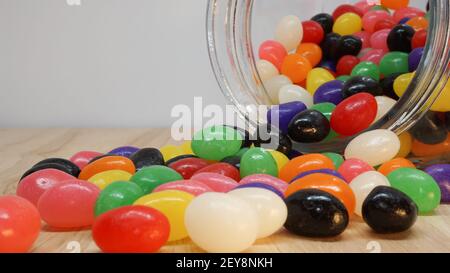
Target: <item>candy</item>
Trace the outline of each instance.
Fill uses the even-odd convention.
[[[179,181],[175,181],[166,183],[159,186],[153,190],[153,192],[157,192],[169,190],[176,190],[186,192],[195,196],[208,192],[213,192],[213,191],[210,187],[203,183],[193,180],[181,180]]]
[[[286,220],[287,216],[287,208],[284,200],[271,191],[259,188],[242,188],[238,189],[235,189],[229,192],[230,195],[238,197],[247,202],[251,206],[253,207],[257,214],[259,225],[257,238],[265,238],[275,233],[282,227]]]
[[[437,144],[429,145],[431,144],[425,144],[415,139],[413,141],[411,147],[411,151],[415,156],[422,157],[428,157],[440,155],[443,153],[450,152],[450,133],[444,142]]]
[[[339,59],[336,54],[337,47],[341,37],[339,34],[334,33],[330,33],[325,36],[325,37],[321,44],[322,51],[324,59],[328,59],[335,60]]]
[[[395,73],[400,73],[404,74],[409,72],[409,65],[408,60],[409,56],[407,53],[401,52],[390,52],[385,55],[381,60],[380,65],[380,72],[386,77],[391,75]]]
[[[354,158],[363,160],[372,166],[376,166],[386,162],[394,158],[397,154],[400,148],[400,142],[397,135],[389,130],[379,129],[377,130],[369,131],[362,134],[353,139],[346,147],[344,154],[346,159]]]
[[[269,62],[274,65],[277,69],[279,71],[281,71],[281,67],[284,59],[287,55],[287,52],[284,46],[280,43],[277,41],[269,40],[262,43],[259,48],[259,57],[261,60],[265,60]]]
[[[407,73],[397,77],[394,82],[393,87],[394,90],[396,95],[399,97],[403,96],[403,95],[407,90],[408,87],[412,80],[415,75],[415,73]]]
[[[282,18],[279,22],[276,28],[275,33],[275,40],[281,43],[285,48],[288,51],[294,50],[299,44],[302,40],[303,36],[303,29],[302,24],[299,18],[293,15],[289,15]]]
[[[289,78],[292,82],[297,84],[302,82],[306,79],[308,72],[312,69],[312,65],[308,59],[297,53],[291,54],[286,57],[283,62],[281,70],[281,73]]]
[[[322,58],[322,52],[321,47],[316,44],[312,43],[308,43],[302,42],[297,48],[296,53],[307,59],[313,68],[314,67],[316,66],[321,62]]]
[[[432,145],[433,144],[438,144],[444,142],[447,138],[447,130],[445,124],[443,120],[439,118],[438,113],[430,111],[423,116],[413,127],[410,132],[414,138],[423,143]]]
[[[396,25],[390,32],[387,38],[387,43],[390,50],[391,51],[397,51],[409,53],[412,49],[411,42],[415,32],[413,28],[407,25]]]
[[[94,184],[102,190],[106,188],[107,186],[116,181],[129,181],[132,176],[133,175],[125,171],[119,170],[108,170],[110,171],[106,171],[98,173],[89,178],[88,181]]]
[[[424,29],[424,30],[428,29],[429,24],[427,19],[424,17],[418,16],[411,19],[406,23],[407,25],[412,27],[415,31],[418,31]]]
[[[179,146],[183,151],[184,153],[190,155],[194,155],[194,152],[193,152],[191,147],[192,141],[188,140],[189,141],[185,141]]]
[[[421,30],[416,31],[413,37],[411,42],[412,46],[413,49],[421,47],[425,47],[427,39],[427,32],[425,29],[421,29]]]
[[[426,168],[424,171],[433,177],[434,179],[438,184],[441,190],[441,203],[449,203],[450,201],[450,164],[436,164],[438,165],[433,165]]]
[[[424,48],[422,47],[420,48],[416,48],[410,53],[408,61],[409,61],[409,71],[411,72],[415,71],[418,67],[423,56],[424,52]]]
[[[291,120],[299,113],[306,110],[307,106],[302,102],[298,101],[291,102],[282,104],[271,107],[267,114],[267,119],[268,123],[278,128],[282,132],[286,134],[288,133],[288,126]]]
[[[238,186],[238,183],[234,180],[228,177],[218,173],[199,173],[193,176],[192,175],[192,180],[194,180],[200,182],[204,184],[216,192],[227,192],[234,188]]]
[[[206,193],[194,199],[186,209],[185,218],[185,225],[189,235],[193,242],[201,248],[209,252],[240,252],[250,247],[256,240],[259,228],[258,215],[254,208],[242,199],[229,194],[221,193]]]
[[[49,226],[57,228],[79,228],[89,226],[94,222],[94,209],[97,198],[100,194],[100,190],[98,187],[91,183],[75,179],[73,179],[56,185],[44,192],[38,202],[38,209],[42,218]]]
[[[303,32],[303,37],[302,42],[305,43],[311,43],[320,44],[322,41],[325,35],[324,31],[321,25],[315,21],[311,20],[307,20],[309,21],[304,21],[302,22]]]
[[[345,179],[345,181],[349,182],[349,183],[355,178],[363,173],[371,171],[374,171],[375,169],[364,161],[359,159],[351,158],[350,159],[346,159],[337,170]]]
[[[280,171],[282,167],[288,163],[289,162],[289,158],[284,154],[278,151],[272,150],[269,151],[269,152],[272,156],[275,161],[278,168],[278,171]]]
[[[392,18],[391,16],[388,12],[381,10],[372,10],[366,13],[365,13],[362,19],[362,23],[364,30],[370,32],[368,33],[373,33],[375,30],[375,26],[379,21]]]
[[[417,218],[417,205],[405,194],[393,188],[385,186],[378,186],[370,193],[364,202],[362,211],[364,220],[376,233],[393,233],[405,231],[414,225]]]
[[[344,160],[343,156],[337,153],[327,152],[322,154],[327,157],[332,161],[334,165],[334,169],[338,169],[341,166],[344,161]]]
[[[391,98],[384,96],[377,96],[375,97],[377,104],[377,113],[376,117],[374,121],[375,122],[379,120],[383,117],[393,108],[396,103],[396,101]]]
[[[349,185],[354,193],[356,201],[355,212],[358,216],[362,216],[362,208],[363,204],[367,197],[372,191],[375,188],[379,186],[390,186],[388,179],[382,174],[378,172],[374,171],[369,171],[361,174],[354,178]]]
[[[360,61],[356,56],[348,55],[341,57],[337,64],[337,74],[340,75],[350,75],[350,74],[353,69]]]
[[[196,133],[192,141],[192,148],[195,154],[200,157],[205,159],[214,160],[220,160],[228,156],[234,155],[240,150],[242,143],[243,139],[240,133],[239,133],[234,129],[227,126],[211,126],[213,127],[206,128]]]
[[[400,168],[390,173],[387,177],[392,187],[393,187],[401,191],[410,197],[417,205],[420,213],[429,213],[439,206],[441,198],[441,192],[439,187],[435,180],[428,174],[420,170],[408,168]]]
[[[406,157],[410,154],[412,146],[412,135],[407,132],[405,132],[399,135],[400,144],[401,143],[399,152],[398,153],[396,156],[397,157]]]
[[[37,206],[38,201],[41,196],[44,192],[50,188],[67,180],[75,179],[74,177],[62,171],[54,169],[44,169],[35,172],[27,176],[18,184],[16,193],[17,195],[26,199],[32,203],[33,205]]]
[[[319,142],[326,138],[330,131],[330,125],[328,119],[323,114],[316,110],[306,110],[293,117],[288,126],[288,134],[291,139],[298,142],[304,143],[308,143]]]
[[[187,158],[181,159],[168,165],[168,168],[169,167],[177,172],[181,175],[182,175],[184,179],[190,179],[194,173],[204,168],[210,164],[207,160],[198,158],[194,158],[190,157],[191,158]]]
[[[41,220],[38,212],[34,205],[27,200],[17,196],[5,195],[0,197],[0,253],[17,253],[29,251],[32,246],[38,237],[41,225]]]
[[[84,167],[79,175],[79,179],[83,180],[87,180],[93,176],[97,174],[105,171],[114,170],[121,170],[133,174],[135,173],[135,166],[131,160],[125,157],[121,156],[106,156],[91,163]]]
[[[360,8],[353,5],[348,4],[344,4],[339,6],[333,11],[332,16],[334,20],[336,20],[342,15],[349,12],[357,14],[359,16],[363,16],[363,12]]]
[[[360,52],[362,48],[362,42],[359,38],[352,35],[346,35],[340,37],[336,47],[335,57],[336,59],[337,60],[344,56],[349,55],[357,56]]]
[[[264,82],[280,74],[277,68],[270,62],[266,60],[261,59],[256,62],[256,67],[261,81]]]
[[[334,21],[332,16],[326,13],[321,13],[312,17],[311,20],[316,22],[320,24],[326,34],[330,33],[331,32],[333,27]]]
[[[284,226],[287,230],[297,235],[312,237],[327,237],[336,236],[342,233],[346,228],[349,222],[349,216],[345,207],[337,198],[326,192],[315,189],[306,189],[297,192],[288,197],[285,202],[288,210],[288,214],[286,222]]]
[[[250,183],[248,183],[240,185],[233,189],[232,191],[234,190],[248,188],[258,188],[267,190],[271,191],[281,198],[283,201],[284,199],[284,194],[280,191],[274,187],[264,183],[254,182]]]
[[[106,212],[117,208],[126,206],[131,205],[139,198],[145,194],[137,184],[128,182],[121,181],[117,181],[107,186],[99,195],[96,201],[95,206],[95,216],[98,216]]]
[[[30,169],[25,172],[20,179],[21,180],[27,176],[37,171],[47,169],[56,169],[67,173],[73,176],[73,177],[77,177],[80,173],[80,170],[77,165],[68,160],[60,158],[48,158],[50,159],[45,159],[37,163]]]
[[[275,177],[269,175],[263,174],[255,174],[242,178],[240,182],[239,181],[239,186],[248,184],[253,183],[262,183],[271,186],[275,188],[279,191],[283,193],[284,193],[288,186],[288,184],[284,181]]]
[[[379,65],[383,57],[385,56],[386,52],[382,49],[370,49],[369,51],[365,52],[365,53],[360,59],[360,61],[376,63],[374,64]]]
[[[304,155],[297,157],[293,159],[283,167],[279,174],[279,178],[287,182],[291,181],[295,176],[302,172],[311,170],[324,169],[334,169],[334,165],[332,161],[327,157],[321,154],[307,154],[309,155]]]
[[[136,170],[140,170],[144,167],[146,167],[154,165],[164,165],[164,160],[163,156],[159,150],[155,148],[143,148],[131,155],[130,158],[133,162],[136,168]]]
[[[390,19],[383,19],[376,22],[374,28],[374,32],[380,31],[381,30],[392,29],[396,24],[394,20],[389,18]]]
[[[312,94],[314,94],[319,87],[323,84],[330,81],[335,80],[335,77],[327,70],[323,68],[315,68],[311,70],[310,70],[307,76],[307,90]]]
[[[141,187],[145,194],[151,193],[156,187],[165,183],[175,181],[181,180],[184,178],[180,174],[168,167],[155,165],[156,166],[147,167],[142,169],[134,174],[130,179],[130,181],[135,183]]]
[[[162,154],[165,162],[167,162],[172,159],[174,158],[185,154],[185,152],[183,148],[178,146],[172,145],[166,145],[162,147],[161,146],[160,151]]]
[[[280,104],[283,104],[293,102],[301,102],[308,108],[312,106],[313,104],[313,98],[311,94],[303,88],[299,86],[290,84],[289,84],[282,86],[279,91],[278,98]]]
[[[354,4],[354,6],[360,9],[363,13],[364,14],[368,12],[375,6],[376,6],[376,2],[374,1],[361,0]]]
[[[383,164],[378,168],[378,172],[379,172],[386,176],[391,172],[399,168],[411,168],[415,169],[416,168],[414,164],[409,160],[404,158],[395,158]]]
[[[80,151],[73,155],[69,160],[76,165],[81,169],[82,169],[95,157],[100,156],[103,154],[98,152],[92,151]]]
[[[371,37],[370,43],[373,49],[380,49],[384,51],[384,52],[388,52],[389,50],[388,44],[387,43],[387,39],[391,31],[389,30],[391,29],[384,29],[374,32]]]
[[[92,236],[96,244],[102,251],[111,253],[115,252],[124,253],[149,253],[158,251],[168,240],[170,228],[169,222],[163,214],[155,209],[143,206],[125,206],[107,212],[99,216],[94,223],[92,230]]]
[[[394,87],[394,83],[397,78],[402,75],[404,75],[401,73],[395,73],[388,76],[381,80],[380,84],[383,90],[383,94],[386,96],[391,98],[395,100],[398,100],[399,98],[397,94],[395,94]]]
[[[352,12],[348,12],[343,14],[337,18],[333,26],[333,32],[342,35],[350,35],[357,32],[361,31],[362,27],[362,21],[361,17],[357,14]]]
[[[221,160],[221,162],[227,163],[233,166],[237,169],[238,169],[239,171],[240,167],[241,156],[229,156],[231,157],[227,157]]]
[[[443,89],[433,105],[432,105],[431,109],[432,111],[445,112],[449,112],[450,110],[450,81],[448,81],[443,88]]]
[[[324,102],[326,103],[321,103],[315,104],[312,108],[311,106],[311,110],[315,110],[320,112],[321,113],[327,118],[328,122],[330,121],[332,113],[335,110],[336,106],[332,103]],[[326,138],[323,141],[325,142],[334,138],[337,136],[337,133],[334,131],[330,129],[330,131]]]
[[[320,169],[316,170],[312,170],[303,172],[299,174],[290,181],[291,182],[293,182],[308,175],[318,173],[323,174],[327,174],[338,177],[339,178],[345,181],[345,179],[340,173],[335,170],[331,169]]]
[[[221,162],[222,163],[214,163],[201,169],[194,173],[194,175],[201,173],[217,173],[225,176],[237,181],[240,179],[240,171],[236,168],[230,164]]]
[[[278,104],[280,89],[284,86],[292,84],[292,82],[289,78],[284,75],[278,75],[265,82],[264,83],[264,87],[270,97],[271,100],[274,104]]]
[[[166,166],[172,165],[171,164],[179,161],[179,160],[191,158],[198,158],[198,157],[192,154],[182,154],[184,155],[180,155],[175,157],[171,159],[166,162],[165,163]]]
[[[270,149],[279,151],[287,155],[291,152],[292,148],[292,143],[290,139],[284,134],[278,131],[274,130],[274,131],[266,124],[261,124],[258,128],[254,133],[252,137],[255,141],[253,143],[254,147],[261,147],[266,149]]]
[[[337,105],[343,100],[342,91],[344,84],[342,81],[338,80],[332,80],[332,81],[325,83],[318,88],[314,94],[314,104],[316,104],[325,102],[329,102],[335,104],[333,105]],[[312,106],[307,107],[311,109]]]
[[[371,33],[365,31],[362,31],[355,33],[352,35],[358,38],[362,41],[362,49],[366,49],[371,47],[370,43]]]
[[[381,4],[382,6],[390,9],[397,10],[403,8],[408,7],[409,3],[409,0],[381,0]]]
[[[175,190],[165,190],[167,191],[156,192],[146,195],[140,198],[134,202],[134,205],[141,205],[149,207],[156,209],[164,214],[167,218],[170,224],[170,228],[169,241],[174,241],[182,239],[188,236],[186,228],[184,224],[185,211],[189,204],[194,198],[194,196],[186,192]]]
[[[251,148],[242,156],[241,163],[240,173],[241,177],[245,177],[254,174],[268,174],[274,176],[278,176],[278,169],[275,161],[271,155],[265,149],[259,148]]]
[[[129,157],[136,152],[139,151],[139,148],[132,146],[122,146],[117,148],[116,148],[107,153],[107,154],[112,155],[127,157]]]
[[[350,97],[356,94],[364,92],[372,94],[374,96],[378,96],[383,94],[383,91],[380,85],[376,79],[378,73],[378,67],[372,63],[362,63],[361,67],[359,65],[354,68],[354,73],[352,71],[352,77],[344,83],[342,90],[342,97],[346,98]],[[376,78],[363,75],[365,74],[367,75],[371,74]],[[355,71],[356,67],[358,71]]]
[[[378,67],[375,63],[371,62],[360,62],[359,64],[354,67],[352,71],[351,76],[355,77],[356,76],[369,77],[373,79],[378,82],[380,79],[380,72]]]

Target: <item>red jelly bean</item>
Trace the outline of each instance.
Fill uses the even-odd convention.
[[[374,32],[376,23],[382,20],[386,19],[390,19],[392,18],[390,14],[386,11],[380,10],[374,10],[367,12],[363,17],[363,26],[366,32],[367,31],[371,33],[373,33]]]
[[[266,60],[270,62],[280,71],[284,60],[287,55],[287,52],[284,46],[280,43],[276,41],[270,40],[264,42],[260,45],[259,52],[259,58],[263,60]]]
[[[336,68],[337,70],[337,75],[350,75],[353,69],[356,65],[360,63],[360,61],[356,56],[348,55],[343,57],[338,61],[338,63]]]
[[[373,49],[381,49],[386,52],[389,52],[389,48],[387,42],[387,38],[389,35],[391,31],[390,29],[382,29],[384,30],[380,30],[372,34],[370,42]]]
[[[188,158],[177,160],[178,161],[172,163],[168,166],[183,176],[184,179],[190,179],[194,173],[202,169],[210,164],[208,161],[200,158],[196,158],[192,157],[194,158]]]
[[[404,18],[412,18],[420,16],[425,16],[425,12],[417,8],[411,7],[407,7],[403,8],[396,10],[393,16],[393,18],[395,22],[399,22]]]
[[[320,44],[322,41],[324,37],[324,31],[321,25],[315,21],[309,20],[310,21],[306,21],[302,22],[303,30],[303,36],[302,43],[311,43]]]
[[[427,30],[423,29],[420,30],[416,32],[415,33],[412,39],[412,48],[414,49],[418,48],[425,47],[427,39]]]
[[[215,173],[223,175],[232,179],[235,181],[239,181],[240,179],[240,173],[238,169],[232,165],[227,163],[215,163],[201,169],[194,174],[205,173]]]
[[[79,167],[81,171],[81,169],[82,169],[94,158],[102,155],[103,154],[98,152],[92,151],[80,151],[72,156],[69,160]]]
[[[41,220],[38,211],[35,206],[26,199],[16,196],[6,195],[8,196],[0,196],[0,253],[17,253],[29,251],[32,246],[38,237],[41,225]]]
[[[362,0],[358,2],[353,5],[358,8],[365,14],[371,10],[376,4],[376,3],[377,2],[373,1]]]
[[[352,35],[358,37],[362,42],[362,49],[369,48],[371,47],[370,42],[371,34],[369,32],[365,31],[361,31],[354,34]]]
[[[361,57],[360,61],[363,62],[372,62],[378,65],[380,64],[382,58],[385,56],[386,53],[387,52],[382,49],[371,49],[371,50],[365,53],[364,56]]]
[[[334,11],[332,15],[332,16],[335,22],[341,15],[342,15],[346,13],[354,13],[360,16],[361,18],[364,14],[364,13],[359,7],[352,5],[348,4],[345,4],[338,6]]]
[[[374,30],[375,32],[380,30],[387,29],[392,29],[396,24],[393,19],[383,19],[381,20],[376,22],[374,26]]]
[[[338,172],[344,177],[347,182],[348,183],[349,183],[356,177],[361,174],[365,172],[372,171],[374,171],[374,168],[367,163],[359,159],[346,159],[341,165],[338,169]]]
[[[331,116],[331,126],[334,131],[344,136],[352,136],[368,128],[375,119],[377,112],[377,103],[373,95],[363,92],[364,93],[359,93],[348,98],[343,101],[336,107]]]
[[[170,231],[170,226],[167,217],[157,210],[146,206],[127,206],[114,209],[100,215],[96,220],[92,229],[92,235],[95,242],[102,251],[110,253],[150,253],[158,251],[168,240]]]

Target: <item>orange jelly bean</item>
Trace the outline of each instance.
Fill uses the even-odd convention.
[[[383,164],[378,168],[378,172],[379,172],[386,176],[391,172],[399,168],[416,168],[416,167],[410,160],[403,158],[395,158]]]
[[[288,55],[284,60],[281,69],[281,73],[291,79],[292,83],[299,83],[303,82],[306,78],[309,71],[312,70],[312,66],[308,59],[297,53]]]
[[[340,200],[344,204],[348,212],[351,216],[354,212],[356,204],[356,199],[354,194],[351,188],[346,182],[339,178],[335,176],[327,174],[315,173],[296,180],[289,185],[285,193],[286,198],[287,197],[296,192],[303,189],[315,189],[322,190],[331,194]]]
[[[445,141],[439,144],[433,145],[425,144],[417,140],[413,140],[412,147],[412,153],[416,156],[423,157],[440,155],[450,151],[450,134]]]
[[[92,177],[92,176],[101,172],[112,170],[121,170],[129,173],[134,174],[136,170],[134,165],[132,161],[126,157],[118,156],[106,156],[95,161],[91,163],[84,167],[79,176],[79,179],[83,180],[87,180]]]
[[[406,24],[414,28],[415,31],[418,31],[424,29],[424,30],[428,29],[429,24],[428,20],[424,17],[418,16],[419,17],[415,17],[409,20]]]
[[[409,3],[409,0],[381,0],[381,4],[382,6],[390,9],[397,10],[403,8],[408,7]]]
[[[311,43],[303,43],[298,46],[296,53],[299,54],[307,59],[314,68],[316,66],[321,62],[322,58],[322,49],[317,44]]]
[[[290,161],[280,170],[279,174],[279,178],[289,183],[293,178],[302,172],[313,170],[322,169],[336,169],[331,159],[321,154],[306,154],[308,155],[303,155],[295,158]]]

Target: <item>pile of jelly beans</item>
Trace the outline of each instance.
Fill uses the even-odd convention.
[[[41,220],[55,232],[85,228],[92,228],[92,238],[103,252],[156,252],[165,244],[189,238],[200,248],[209,252],[240,252],[248,248],[258,239],[268,237],[284,228],[295,235],[311,237],[324,237],[337,236],[346,230],[350,220],[361,216],[374,231],[380,233],[402,232],[413,226],[419,213],[430,213],[436,209],[441,201],[450,202],[450,165],[435,165],[421,171],[409,160],[399,155],[403,144],[397,135],[387,130],[376,130],[363,133],[350,142],[343,155],[335,153],[299,154],[288,156],[282,152],[261,147],[261,139],[253,140],[245,129],[222,125],[206,128],[195,134],[193,139],[178,146],[172,145],[156,148],[119,147],[106,153],[87,151],[78,152],[68,159],[52,158],[42,160],[27,170],[19,180],[16,196],[1,196],[0,202],[0,252],[23,252],[31,249],[41,230]]]

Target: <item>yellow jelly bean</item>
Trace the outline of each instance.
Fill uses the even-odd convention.
[[[450,110],[450,81],[448,81],[441,93],[431,108],[432,111],[445,112],[449,112]]]
[[[122,170],[109,170],[107,171],[101,172],[96,174],[88,179],[88,181],[94,184],[100,188],[102,190],[108,186],[110,184],[117,181],[129,181],[132,175],[132,174]]]
[[[167,145],[160,148],[160,152],[161,152],[163,156],[165,161],[167,161],[175,157],[185,154],[183,148],[179,146],[171,145]]]
[[[270,153],[274,159],[277,165],[278,169],[279,172],[283,166],[289,162],[289,158],[287,156],[280,152],[275,150],[269,150]]]
[[[398,76],[394,82],[394,90],[397,96],[401,97],[404,94],[412,80],[415,74],[415,72],[411,72],[413,73],[408,73]]]
[[[194,198],[193,195],[186,192],[175,190],[167,190],[165,191],[155,192],[144,196],[135,201],[133,205],[141,205],[151,207],[158,210],[162,213],[168,218],[170,225],[170,230],[169,241],[174,241],[189,237],[184,223],[185,211],[187,207]]]
[[[346,13],[337,18],[333,26],[333,32],[342,35],[351,35],[362,30],[362,21],[361,17],[354,13]]]
[[[335,77],[327,70],[323,68],[314,68],[308,73],[307,78],[307,90],[313,95],[319,87],[325,83],[330,81],[335,80]]]
[[[193,142],[189,141],[186,141],[180,146],[183,151],[184,154],[194,154],[193,149],[192,151],[191,144]]]
[[[412,148],[412,137],[410,133],[406,132],[403,133],[399,135],[400,144],[400,149],[398,153],[395,157],[396,158],[403,158],[407,157],[410,153]]]

